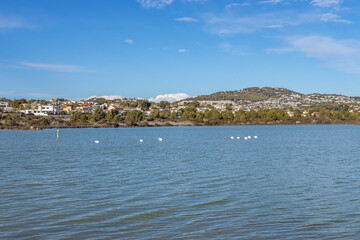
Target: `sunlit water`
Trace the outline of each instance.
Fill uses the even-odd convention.
[[[317,126],[175,127],[119,129],[61,129],[59,141],[56,137],[56,130],[28,131],[0,131],[0,239],[360,239],[360,126],[344,125],[322,125]],[[244,140],[244,137],[258,135],[258,139]],[[163,138],[162,142],[157,141],[159,137]]]

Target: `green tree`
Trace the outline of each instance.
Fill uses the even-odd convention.
[[[235,113],[235,119],[234,117],[235,122],[239,123],[244,122],[246,122],[246,116],[244,111],[241,110]]]
[[[182,116],[183,119],[194,119],[196,116],[195,112],[191,111],[185,111]]]
[[[302,114],[300,110],[295,110],[294,112],[293,110],[293,114],[292,118],[296,118],[294,119],[300,118]]]
[[[150,119],[152,120],[161,118],[160,117],[161,112],[157,110],[152,110],[150,114]]]
[[[219,111],[215,109],[210,109],[212,110],[206,110],[205,113],[205,118],[213,120],[217,120],[221,119],[221,115]]]
[[[178,118],[178,113],[175,111],[173,111],[170,115],[170,119],[174,120]]]
[[[160,101],[158,105],[160,108],[165,109],[169,107],[170,106],[170,102],[166,101]]]
[[[143,112],[139,110],[134,110],[130,111],[127,115],[125,119],[125,122],[130,125],[133,125],[142,120],[146,117],[145,116]]]
[[[205,118],[205,114],[202,112],[197,112],[196,115],[196,119],[201,120],[203,120]]]
[[[221,113],[221,117],[225,120],[233,120],[234,118],[234,113],[233,115],[232,111],[226,111]]]
[[[78,112],[73,112],[70,117],[70,121],[73,122],[74,122],[78,121],[80,117],[80,113]]]
[[[335,120],[343,120],[343,116],[341,112],[337,111],[333,111],[331,115],[331,118]]]
[[[116,122],[117,120],[117,116],[119,112],[116,110],[112,110],[108,112],[107,111],[105,118],[106,121],[109,122]]]
[[[101,105],[106,103],[106,100],[102,98],[100,99],[99,99],[96,101],[98,105]]]
[[[145,111],[149,110],[149,109],[151,105],[151,103],[149,101],[145,100],[140,100],[138,104],[141,109],[141,110]]]

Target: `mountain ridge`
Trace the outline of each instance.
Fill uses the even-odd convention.
[[[289,96],[297,96],[301,97],[318,95],[319,96],[344,96],[340,94],[323,94],[319,93],[305,94],[293,91],[286,88],[268,87],[250,87],[239,90],[225,91],[221,91],[206,95],[201,95],[185,99],[182,101],[222,101],[226,100],[231,101],[251,101],[253,102],[267,100],[271,98],[279,98],[284,95]],[[350,98],[360,98],[360,97],[355,97],[345,96]]]

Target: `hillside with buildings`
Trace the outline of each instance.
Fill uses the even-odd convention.
[[[227,91],[219,92],[208,95],[202,95],[197,97],[186,99],[180,102],[186,102],[197,101],[204,105],[210,104],[210,105],[234,107],[240,109],[251,109],[255,108],[264,109],[302,109],[306,107],[319,106],[326,104],[335,104],[348,105],[352,107],[357,107],[360,103],[360,97],[351,97],[334,94],[321,94],[317,93],[309,94],[304,94],[296,92],[283,88],[275,88],[265,87],[263,88],[253,87],[235,91]]]
[[[202,95],[197,97],[191,98],[191,100],[206,101],[206,100],[215,101],[229,100],[234,102],[239,101],[257,101],[266,100],[270,98],[277,98],[281,96],[288,95],[303,95],[284,88],[277,88],[265,87],[261,88],[257,87],[252,87],[250,88],[246,88],[241,90],[233,91],[224,91],[218,92],[208,95]]]
[[[105,98],[93,97],[79,101],[63,99],[38,100],[16,99],[12,100],[4,98],[0,99],[0,129],[22,129],[76,127],[109,127],[179,125],[214,125],[255,124],[289,124],[352,123],[356,124],[360,122],[360,98],[333,94],[303,94],[282,88],[259,88],[255,87],[236,91],[228,91],[195,97],[172,103],[163,101],[157,103],[142,99],[119,97]]]

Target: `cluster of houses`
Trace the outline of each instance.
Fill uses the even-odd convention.
[[[304,117],[308,114],[304,108],[305,107],[323,103],[330,103],[347,104],[350,108],[350,112],[356,111],[359,112],[360,100],[344,96],[338,95],[312,94],[309,95],[295,94],[283,95],[277,98],[270,98],[262,101],[232,100],[211,101],[201,100],[196,108],[197,112],[204,112],[211,107],[221,111],[227,111],[230,106],[234,114],[235,113],[241,110],[246,112],[252,110],[257,111],[261,109],[283,109],[287,111],[290,116],[293,114],[292,110],[297,109],[302,110]],[[100,104],[96,99],[79,101],[59,99],[51,99],[45,104],[36,101],[29,103],[22,103],[19,108],[16,109],[10,106],[8,102],[0,102],[0,112],[15,112],[26,115],[47,116],[56,115],[66,117],[75,112],[86,113],[91,113],[98,109],[105,111],[117,110],[121,114],[127,111],[138,110],[143,111],[146,116],[149,116],[153,110],[163,111],[164,109],[154,104],[152,105],[151,109],[144,111],[138,107],[131,107],[137,105],[131,104],[137,101],[136,99],[123,99],[120,101],[111,101]],[[190,101],[184,100],[172,105],[167,109],[171,112],[182,112]],[[124,105],[124,101],[130,103]]]
[[[257,101],[243,100],[224,100],[218,101],[202,100],[198,102],[203,106],[210,105],[214,106],[217,110],[225,110],[226,107],[230,107],[235,111],[243,110],[246,111],[253,109],[301,109],[319,104],[328,103],[345,104],[354,110],[359,110],[360,103],[360,99],[339,95],[317,94],[302,95],[302,94],[293,93],[289,95],[283,95],[279,97],[275,98],[271,98],[264,100]],[[189,101],[183,101],[179,103],[183,105]]]
[[[29,103],[22,103],[19,108],[8,107],[8,102],[0,102],[0,112],[14,113],[15,112],[24,115],[47,116],[53,116],[55,115],[65,117],[69,117],[72,113],[76,112],[85,113],[93,113],[96,109],[100,109],[105,112],[109,111],[116,110],[121,114],[127,111],[137,110],[144,111],[145,115],[149,116],[153,110],[157,110],[162,111],[163,109],[157,106],[153,107],[151,110],[145,111],[138,107],[126,107],[122,106],[118,103],[107,103],[99,104],[95,101],[68,101],[70,100],[63,101],[59,101],[56,99],[50,99],[47,104],[42,104],[37,102]]]

